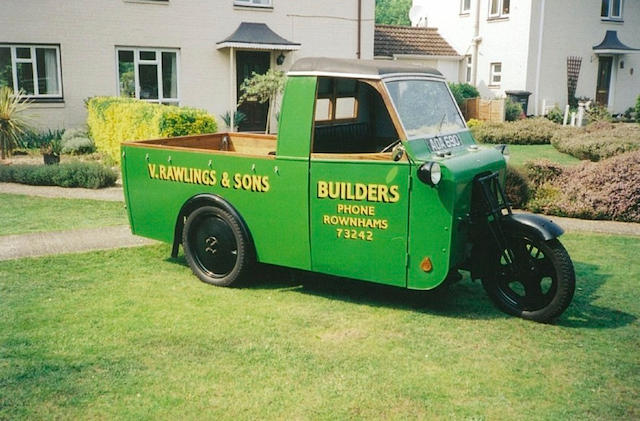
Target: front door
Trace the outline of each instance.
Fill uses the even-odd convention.
[[[257,51],[236,51],[237,91],[237,96],[238,100],[242,95],[240,87],[244,80],[251,77],[254,72],[258,74],[264,74],[269,70],[270,64],[270,53]],[[243,113],[247,116],[239,125],[239,131],[264,131],[266,127],[266,120],[268,112],[268,102],[261,104],[256,101],[247,101],[238,107],[238,111]]]
[[[612,57],[607,57],[599,56],[598,76],[597,80],[596,101],[597,103],[606,107],[608,104],[609,97],[611,76],[612,68]]]

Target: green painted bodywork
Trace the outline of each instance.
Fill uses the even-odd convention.
[[[197,194],[212,194],[223,198],[241,215],[254,241],[257,260],[266,263],[416,289],[431,289],[443,282],[450,268],[459,267],[467,255],[472,183],[477,174],[495,171],[505,172],[505,161],[500,152],[492,147],[478,147],[467,129],[457,134],[464,144],[452,150],[450,156],[438,157],[431,153],[424,138],[403,141],[408,157],[399,161],[329,159],[310,157],[317,78],[312,76],[288,77],[282,106],[276,157],[254,157],[245,155],[148,147],[143,142],[123,144],[122,174],[131,227],[134,234],[172,243],[182,206]],[[217,182],[214,186],[160,179],[156,176],[160,165],[214,171]],[[425,161],[438,161],[442,169],[442,181],[434,188],[417,179],[417,169]],[[268,178],[269,191],[252,191],[234,188],[233,176],[237,174]],[[420,264],[426,257],[431,260],[433,269],[425,272]],[[332,182],[334,199],[322,189]],[[354,195],[366,188],[372,189],[364,198]],[[232,181],[227,188],[222,182],[226,173]]]

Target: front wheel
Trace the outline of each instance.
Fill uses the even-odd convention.
[[[227,286],[236,285],[246,277],[253,262],[251,255],[250,242],[235,217],[220,208],[212,206],[204,206],[191,213],[187,219],[184,227],[182,241],[186,259],[194,274],[204,282],[219,286]]]
[[[575,277],[573,264],[566,250],[557,239],[545,241],[523,233],[515,233],[507,236],[508,249],[498,251],[493,258],[491,274],[482,280],[483,285],[489,296],[498,307],[507,313],[538,322],[549,322],[563,313],[572,300],[575,288]]]

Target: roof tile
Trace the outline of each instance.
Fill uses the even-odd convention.
[[[459,56],[458,52],[439,34],[436,28],[413,27],[389,25],[375,25],[374,50],[374,56],[382,56],[391,57],[397,54],[417,55],[448,56]]]

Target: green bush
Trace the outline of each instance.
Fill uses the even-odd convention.
[[[28,131],[21,136],[21,147],[28,149],[38,149],[45,145],[49,144],[52,140],[57,139],[61,139],[65,131],[64,129],[50,129],[46,131]]]
[[[530,191],[529,183],[525,176],[515,168],[509,165],[507,169],[505,185],[505,191],[507,198],[511,205],[517,208],[523,208],[529,199]]]
[[[564,167],[554,162],[547,160],[536,160],[534,161],[529,161],[524,164],[524,169],[527,179],[531,182],[533,186],[538,187],[546,183],[551,183],[563,174],[563,169]]]
[[[186,107],[168,106],[150,103],[134,99],[113,97],[95,97],[87,100],[88,117],[87,121],[90,133],[98,150],[104,152],[116,162],[120,163],[120,144],[125,141],[208,133],[217,131],[217,125],[214,117],[204,111]]]
[[[509,122],[514,121],[520,119],[523,113],[522,105],[520,103],[512,101],[511,99],[507,98],[505,101],[505,120]]]
[[[514,122],[496,123],[487,123],[472,127],[471,130],[476,140],[482,143],[505,144],[549,144],[554,133],[563,128],[544,118],[530,118],[519,120]]]
[[[606,107],[598,104],[590,105],[589,109],[585,110],[585,114],[587,118],[587,121],[590,125],[591,123],[606,122],[613,122],[613,117]]]
[[[562,110],[556,105],[549,111],[545,117],[549,120],[557,124],[562,124],[564,121],[564,114]]]
[[[97,163],[72,162],[58,165],[6,165],[0,166],[0,181],[34,185],[72,187],[81,187],[95,189],[114,185],[118,175],[112,170],[104,166]]]
[[[485,123],[481,120],[475,119],[473,118],[467,121],[467,126],[470,128],[478,126],[483,124]]]
[[[635,106],[635,117],[637,122],[640,123],[640,95],[638,95]]]
[[[86,154],[93,153],[95,150],[94,142],[88,137],[86,130],[80,129],[67,129],[61,137],[62,153],[69,154]]]
[[[640,149],[640,126],[633,123],[620,123],[614,124],[606,122],[597,122],[589,125],[583,128],[576,128],[557,131],[551,140],[552,145],[561,152],[566,153],[581,159],[587,159],[592,161],[596,161],[627,152]]]
[[[640,157],[640,150],[609,158],[598,163],[586,162],[579,165],[564,168],[561,174],[551,180],[536,187],[534,196],[527,206],[532,211],[553,215],[575,217],[589,219],[607,219],[632,222],[640,222]]]
[[[449,86],[456,101],[461,108],[467,98],[475,98],[480,96],[479,91],[473,86],[467,83],[449,83]]]

